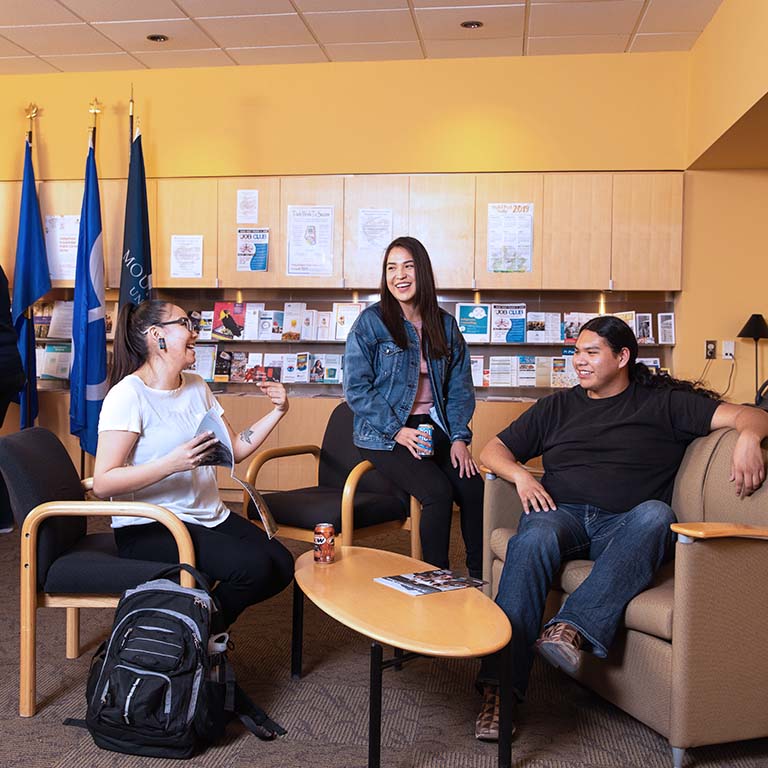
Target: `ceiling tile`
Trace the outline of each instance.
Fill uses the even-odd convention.
[[[0,5],[0,26],[11,25],[48,24],[63,23],[80,21],[76,16],[54,0],[1,0]]]
[[[227,51],[240,65],[277,64],[306,63],[324,62],[328,60],[318,45],[298,45],[290,46],[252,47],[228,49]]]
[[[578,2],[538,4],[531,5],[529,32],[530,36],[565,36],[631,34],[643,7],[643,0],[602,0],[598,2]]]
[[[424,44],[429,58],[457,58],[480,57],[511,56],[522,55],[522,37],[516,38],[483,39],[475,40],[425,40]]]
[[[49,64],[38,58],[30,56],[12,57],[4,58],[0,57],[0,74],[32,74],[57,72],[57,70]]]
[[[233,66],[233,60],[219,49],[207,49],[203,50],[183,50],[149,51],[133,53],[134,57],[151,69],[227,66]]]
[[[371,11],[310,13],[304,14],[307,23],[323,44],[336,43],[353,43],[399,41],[414,41],[418,39],[411,15],[408,10],[393,10],[389,11]]]
[[[310,44],[315,42],[299,15],[295,14],[275,15],[245,16],[226,18],[200,18],[197,23],[214,39],[215,43],[225,48],[242,47],[283,46]]]
[[[4,38],[0,37],[0,57],[25,57],[29,54],[22,48],[9,41]]]
[[[626,48],[630,35],[584,35],[577,36],[531,37],[528,41],[527,54],[534,55],[579,54],[606,53],[622,53]]]
[[[305,13],[311,12],[330,11],[369,10],[394,9],[408,9],[408,4],[407,0],[294,0],[295,3],[299,10]]]
[[[468,8],[438,8],[417,10],[417,19],[423,40],[455,39],[471,41],[484,38],[511,38],[522,37],[524,24],[524,5],[514,6],[488,6]],[[460,27],[461,23],[468,20],[482,21],[484,26],[478,29],[467,29]]]
[[[721,0],[651,0],[648,8],[638,31],[644,33],[682,33],[701,32],[708,23],[721,3]]]
[[[96,21],[121,21],[141,19],[158,19],[185,18],[185,15],[172,0],[131,0],[130,4],[122,0],[62,0],[62,4],[79,16],[81,20],[89,22]]]
[[[50,56],[44,57],[46,61],[62,71],[69,72],[100,71],[127,70],[139,70],[144,68],[137,60],[127,53],[120,52],[118,53],[92,54],[79,54],[63,56]]]
[[[216,47],[216,43],[212,40],[192,21],[188,19],[181,20],[139,21],[128,22],[96,23],[92,25],[115,42],[123,49],[129,51],[154,51],[155,48],[165,50],[204,49]],[[146,39],[148,34],[161,33],[168,36],[169,40],[164,43],[153,43]]]
[[[289,0],[174,0],[192,18],[205,17],[240,16],[279,13],[293,13],[295,9]]]
[[[525,0],[413,0],[414,8],[441,7],[449,8],[462,7],[493,6],[506,6],[525,5]]]
[[[113,52],[119,50],[115,44],[107,39],[96,30],[85,24],[76,24],[46,25],[7,28],[0,30],[3,35],[32,53],[40,55],[46,55]]]
[[[642,52],[677,51],[685,51],[690,50],[698,37],[700,33],[696,32],[694,33],[680,34],[638,34],[634,40],[631,49],[631,53]]]
[[[419,42],[382,42],[378,43],[327,44],[325,48],[332,61],[372,61],[395,60],[412,60],[424,58]]]

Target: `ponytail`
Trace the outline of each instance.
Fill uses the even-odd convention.
[[[109,378],[109,389],[126,376],[133,373],[145,363],[148,357],[148,351],[146,331],[153,325],[163,320],[167,314],[168,302],[148,299],[137,306],[131,303],[124,305],[117,319],[114,342],[112,363]]]

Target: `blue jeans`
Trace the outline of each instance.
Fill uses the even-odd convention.
[[[651,584],[655,573],[672,555],[675,536],[669,526],[677,519],[667,503],[653,500],[642,503],[624,513],[612,513],[591,505],[562,503],[555,511],[533,512],[521,517],[517,535],[510,538],[496,600],[512,624],[512,685],[520,700],[524,697],[533,660],[533,645],[539,635],[547,594],[563,563],[575,559],[594,559],[594,566],[589,576],[569,597],[558,613],[546,626],[563,621],[577,628],[584,638],[584,647],[599,657],[606,657],[628,602]],[[498,682],[498,655],[483,658],[479,682]]]

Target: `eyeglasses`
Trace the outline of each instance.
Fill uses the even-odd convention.
[[[182,325],[191,333],[199,331],[200,325],[188,317],[180,317],[173,320],[159,322],[152,324],[155,326]],[[147,333],[149,329],[146,330],[145,333]]]

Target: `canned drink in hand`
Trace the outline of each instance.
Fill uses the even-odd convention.
[[[332,563],[335,558],[335,535],[334,526],[329,523],[319,523],[315,525],[314,534],[314,561],[317,563]]]
[[[434,455],[433,442],[433,425],[429,423],[422,423],[417,427],[417,431],[421,432],[426,439],[428,446],[427,448],[417,447],[417,455],[428,457]]]

